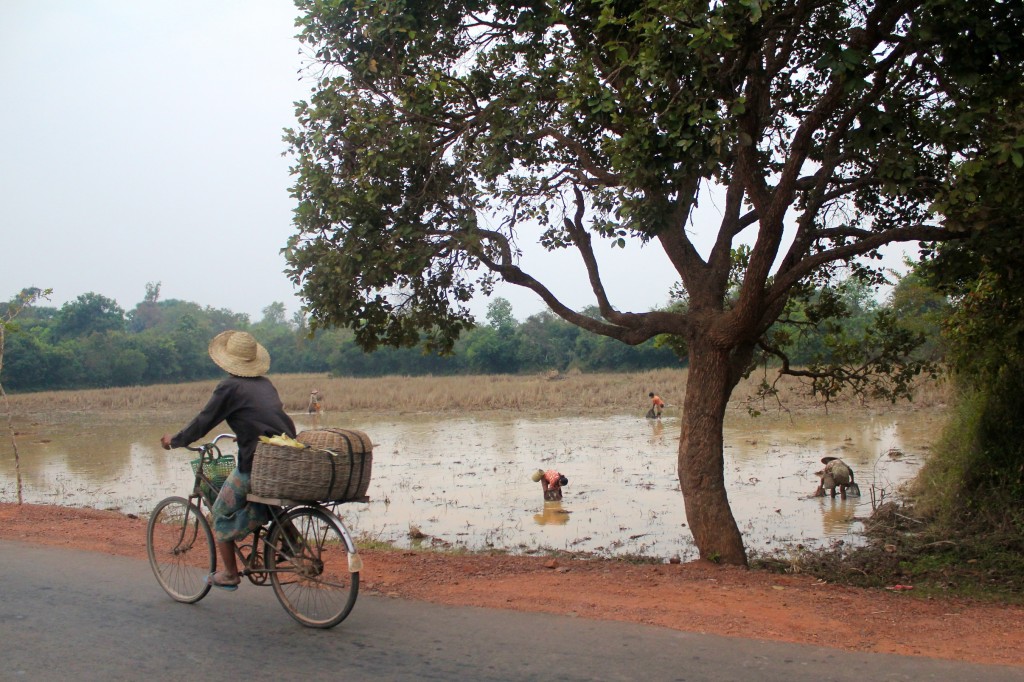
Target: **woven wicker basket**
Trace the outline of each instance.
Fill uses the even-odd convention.
[[[320,429],[303,431],[298,433],[296,440],[310,447],[338,451],[352,451],[360,453],[372,453],[372,444],[368,436],[362,431],[343,429],[330,427]]]
[[[310,447],[302,449],[260,443],[255,451],[251,476],[251,493],[262,497],[298,500],[337,501],[359,500],[365,496],[370,481],[372,464],[372,445],[366,434],[356,431],[336,429],[301,432],[296,439]]]

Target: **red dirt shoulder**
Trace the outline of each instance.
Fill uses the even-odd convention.
[[[914,655],[980,663],[1024,666],[1024,607],[950,599],[922,599],[909,592],[887,592],[826,584],[806,575],[781,575],[698,562],[657,565],[610,560],[392,550],[365,550],[362,582],[364,593],[447,604],[541,612],[648,624],[685,631],[825,646],[843,650]],[[44,544],[145,560],[145,520],[116,512],[52,506],[0,503],[0,540]]]

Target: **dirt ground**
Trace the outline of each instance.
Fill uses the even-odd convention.
[[[542,612],[585,618],[643,623],[692,632],[817,645],[846,650],[920,656],[983,663],[1024,666],[1024,607],[974,602],[956,599],[921,599],[910,589],[868,590],[831,585],[803,575],[780,575],[697,562],[672,565],[633,564],[619,561],[497,555],[446,554],[427,551],[361,551],[364,561],[361,586],[363,593],[446,604]],[[0,540],[45,544],[145,560],[145,521],[115,512],[40,505],[0,504]]]

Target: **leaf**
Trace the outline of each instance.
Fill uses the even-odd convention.
[[[741,5],[747,8],[750,12],[750,23],[756,23],[760,21],[762,17],[762,10],[760,0],[741,0]]]

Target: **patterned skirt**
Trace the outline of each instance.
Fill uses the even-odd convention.
[[[212,507],[214,536],[218,542],[233,541],[243,538],[265,523],[270,518],[266,505],[247,501],[247,495],[250,490],[250,474],[242,473],[236,468],[226,479]]]

